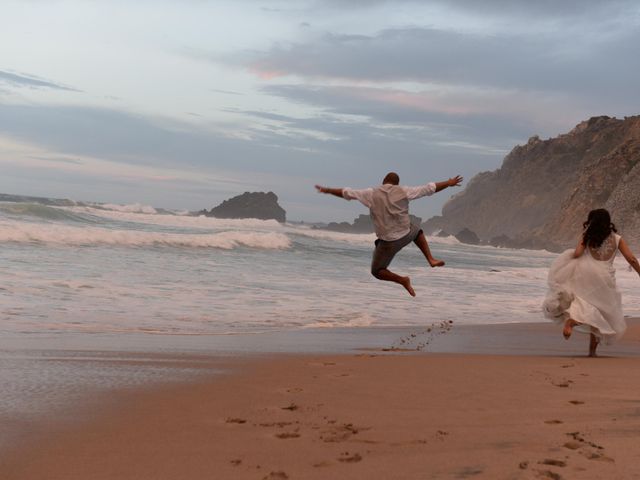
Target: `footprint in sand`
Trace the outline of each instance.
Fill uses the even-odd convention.
[[[345,441],[354,435],[358,434],[361,429],[362,428],[356,427],[351,423],[339,425],[335,425],[335,421],[328,421],[332,426],[326,429],[321,432],[320,439],[326,443],[339,442]]]
[[[563,446],[568,449],[572,450],[576,450],[580,448],[581,448],[582,444],[580,442],[576,441],[568,441],[570,442],[566,442]]]
[[[258,424],[258,426],[263,427],[275,427],[282,428],[285,426],[293,425],[295,423],[293,422],[286,422],[282,421],[280,422],[270,422],[262,423]],[[296,424],[300,422],[295,422]]]
[[[247,422],[247,420],[240,418],[227,418],[225,422],[228,423],[243,424]]]
[[[602,461],[612,463],[616,461],[612,458],[600,453],[590,452],[586,452],[582,454],[587,458],[587,459],[592,460]]]
[[[356,453],[351,454],[347,451],[340,454],[339,458],[338,456],[338,461],[345,463],[356,463],[362,461],[362,457],[360,454]]]
[[[554,419],[550,420],[547,420],[543,423],[551,425],[563,424],[564,422],[560,420]]]
[[[580,450],[580,454],[590,460],[594,460],[613,463],[616,460],[604,454],[604,447],[597,444],[584,438],[580,432],[570,432],[566,434],[574,440],[564,443],[564,447],[573,450]]]
[[[564,478],[559,474],[550,470],[538,470],[538,477],[541,478],[555,480],[561,480]]]
[[[537,463],[541,464],[553,466],[562,467],[566,467],[567,463],[566,462],[562,460],[552,459],[545,459]]]
[[[573,383],[574,382],[570,380],[567,380],[563,381],[552,381],[551,384],[557,387],[565,388],[569,387],[571,383]]]
[[[290,477],[283,471],[273,471],[268,474],[268,475],[264,476],[262,480],[286,480]]]
[[[464,467],[464,468],[458,471],[456,475],[457,478],[466,478],[482,474],[485,471],[481,468],[477,467]]]

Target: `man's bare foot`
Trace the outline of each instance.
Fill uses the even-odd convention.
[[[411,285],[410,277],[406,276],[408,277],[402,277],[401,285],[407,290],[412,297],[413,297],[417,296],[414,290]]]
[[[431,259],[428,259],[428,262],[431,267],[441,267],[445,265],[445,262],[441,260],[438,260],[432,257]]]

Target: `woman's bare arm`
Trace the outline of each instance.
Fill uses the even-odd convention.
[[[583,255],[583,254],[585,250],[585,246],[582,241],[581,239],[580,241],[576,247],[573,256],[574,258],[578,258]]]
[[[621,238],[619,242],[619,249],[622,254],[627,261],[634,270],[640,275],[640,265],[638,259],[634,255],[625,241]]]

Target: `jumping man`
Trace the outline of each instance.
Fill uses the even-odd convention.
[[[444,261],[435,259],[431,254],[425,235],[418,225],[411,224],[409,217],[409,201],[438,192],[448,187],[459,186],[463,179],[460,175],[438,183],[431,182],[421,186],[411,187],[399,186],[399,177],[397,173],[391,172],[384,177],[382,185],[376,187],[358,190],[347,188],[331,188],[315,185],[318,192],[332,195],[349,200],[356,199],[369,208],[377,237],[371,265],[371,273],[379,280],[391,281],[402,285],[412,297],[416,295],[408,276],[401,276],[392,272],[388,268],[393,258],[400,250],[411,242],[415,243],[422,252],[431,267],[444,266]]]

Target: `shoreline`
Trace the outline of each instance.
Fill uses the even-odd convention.
[[[568,343],[561,338],[560,330],[553,324],[507,324],[487,326],[460,326],[434,336],[421,352],[404,348],[389,351],[387,340],[338,352],[255,352],[251,355],[160,352],[135,355],[128,351],[116,351],[99,361],[136,369],[167,368],[168,375],[149,382],[89,392],[74,405],[72,417],[38,419],[17,426],[25,430],[0,459],[0,469],[9,473],[6,479],[51,478],[88,479],[111,478],[375,478],[376,473],[386,472],[387,478],[425,478],[417,472],[430,472],[434,478],[526,478],[543,470],[571,477],[580,471],[580,478],[614,478],[622,472],[634,472],[627,460],[640,451],[620,443],[629,440],[629,428],[640,428],[637,400],[640,390],[633,382],[640,370],[640,320],[628,318],[630,327],[621,344],[602,348],[600,360],[584,358],[588,337],[576,334]],[[61,362],[96,362],[86,350],[81,357]],[[550,459],[566,463],[566,467],[537,463]],[[563,444],[572,441],[577,442],[574,451]],[[327,340],[325,332],[314,340]],[[577,431],[578,440],[566,436]],[[553,419],[563,423],[546,424]]]

